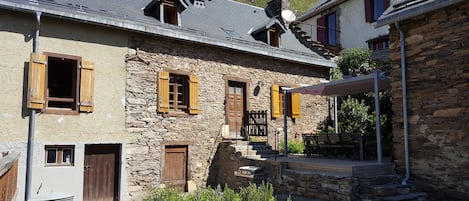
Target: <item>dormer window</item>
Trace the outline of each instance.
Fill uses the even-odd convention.
[[[180,13],[184,11],[188,6],[184,1],[185,0],[152,0],[144,9],[144,14],[147,16],[151,16],[159,20],[160,22],[175,25],[177,26],[181,24],[180,19]]]
[[[174,0],[163,0],[162,4],[163,16],[164,21],[162,22],[175,25],[178,25],[178,11],[179,5],[178,1]]]
[[[276,28],[272,28],[268,30],[268,41],[269,45],[275,47],[279,47],[280,45],[280,33]]]
[[[269,45],[273,47],[280,47],[280,40],[281,34],[286,32],[286,29],[281,22],[280,22],[275,18],[268,21],[261,25],[257,28],[252,28],[250,32],[251,35],[257,40],[262,41]]]

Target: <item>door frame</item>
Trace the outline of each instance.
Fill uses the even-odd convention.
[[[104,150],[105,148],[104,152],[111,153],[115,153],[116,155],[114,167],[115,168],[114,175],[114,199],[112,200],[121,200],[121,189],[122,171],[121,167],[122,163],[122,148],[123,148],[122,144],[118,143],[114,144],[84,144],[83,173],[84,173],[85,170],[85,159],[87,155],[87,150],[92,149],[96,149],[94,150],[99,152],[101,147],[101,152],[103,148]],[[83,175],[83,196],[82,194],[84,200],[85,186],[85,174],[84,174]],[[108,150],[113,150],[111,151]]]
[[[232,76],[228,76],[224,75],[223,78],[225,82],[225,97],[224,101],[225,109],[224,107],[225,119],[225,124],[228,125],[227,105],[228,96],[229,88],[229,82],[236,82],[243,83],[245,87],[245,90],[243,95],[244,109],[245,110],[244,113],[250,109],[249,106],[249,100],[248,96],[249,96],[250,80]]]
[[[173,141],[169,142],[165,142],[160,145],[162,145],[161,149],[162,149],[160,172],[160,184],[164,184],[163,176],[165,168],[166,152],[166,147],[185,147],[186,149],[186,158],[185,160],[186,164],[185,169],[186,173],[185,177],[186,182],[184,191],[187,192],[188,188],[187,186],[187,182],[191,180],[191,176],[192,176],[191,172],[190,147],[195,143],[192,141]]]

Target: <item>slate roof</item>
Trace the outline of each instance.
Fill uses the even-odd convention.
[[[335,63],[303,46],[290,30],[281,35],[281,48],[276,48],[255,39],[249,34],[259,27],[271,22],[272,18],[268,17],[264,9],[257,7],[229,0],[204,0],[205,7],[201,8],[193,5],[189,0],[183,0],[189,5],[181,14],[181,26],[165,24],[150,16],[145,16],[143,9],[152,1],[148,0],[25,0],[0,0],[0,8],[30,12],[40,11],[44,15],[68,19],[132,31],[141,32],[184,40],[189,42],[202,43],[276,58],[301,63],[327,67],[336,67]]]
[[[375,27],[380,27],[389,24],[407,19],[413,17],[429,12],[442,8],[458,3],[468,0],[406,0],[395,4],[389,7],[377,21]]]

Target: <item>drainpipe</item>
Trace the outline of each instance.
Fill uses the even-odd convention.
[[[29,200],[31,195],[30,193],[31,191],[32,170],[33,156],[34,135],[35,131],[35,119],[36,111],[35,109],[31,109],[30,118],[29,117],[28,139],[27,155],[26,174],[26,178],[25,197],[25,201]],[[36,16],[37,26],[35,34],[33,41],[33,52],[36,53],[38,52],[39,38],[40,22],[41,12],[36,12]]]
[[[402,181],[401,183],[406,186],[408,179],[409,181],[410,173],[409,150],[408,137],[408,124],[407,103],[407,99],[406,78],[406,70],[405,49],[405,38],[404,33],[399,27],[398,21],[394,23],[400,35],[400,49],[401,57],[400,55],[401,61],[402,86],[403,108],[403,119],[404,129],[405,161],[405,168],[406,172],[405,177]]]

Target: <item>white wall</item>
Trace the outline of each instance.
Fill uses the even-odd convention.
[[[365,9],[363,0],[348,0],[336,7],[331,9],[331,11],[335,9],[337,10],[336,14],[340,17],[337,18],[339,22],[338,27],[340,31],[339,38],[339,42],[342,48],[345,49],[353,48],[355,47],[368,48],[366,41],[389,33],[389,26],[384,26],[377,29],[374,28],[374,22],[370,23],[366,22],[365,17]],[[317,15],[300,24],[301,29],[309,34],[313,40],[317,40],[316,23],[317,18],[321,17],[321,15]],[[399,0],[391,0],[391,5],[396,2]],[[311,31],[311,27],[313,27],[313,31]]]

